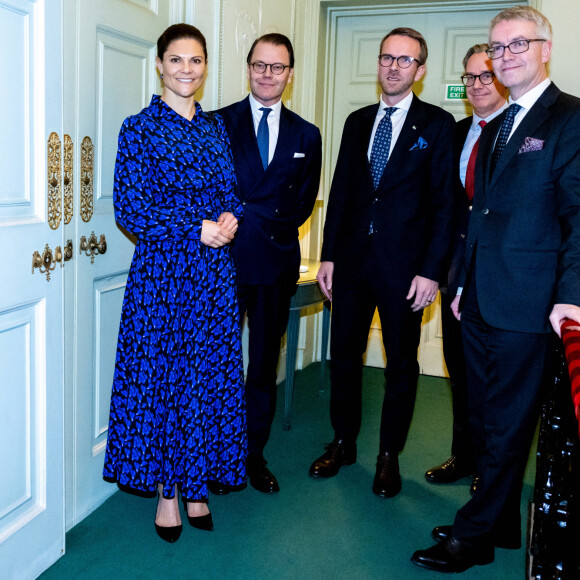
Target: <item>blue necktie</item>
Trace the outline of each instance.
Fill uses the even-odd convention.
[[[371,173],[375,190],[377,189],[388,160],[392,135],[392,128],[391,115],[395,112],[396,107],[384,108],[385,113],[378,125],[376,130],[372,147],[370,159]]]
[[[516,103],[512,103],[506,111],[496,142],[492,157],[491,171],[493,174],[497,163],[506,145],[513,126],[515,117],[522,107]]]
[[[267,168],[269,159],[269,130],[267,118],[272,109],[263,107],[258,110],[262,111],[262,117],[259,123],[257,133],[257,142],[264,170]]]

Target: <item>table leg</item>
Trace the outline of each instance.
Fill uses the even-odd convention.
[[[290,310],[287,331],[286,363],[285,382],[285,400],[283,426],[283,430],[291,430],[291,416],[294,382],[294,376],[296,364],[300,316],[300,309]]]
[[[325,390],[325,383],[326,367],[328,347],[331,316],[331,303],[327,299],[323,304],[322,334],[321,339],[321,370],[319,394],[323,394]]]

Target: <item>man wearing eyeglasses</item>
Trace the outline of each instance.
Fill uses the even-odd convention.
[[[551,25],[542,14],[530,7],[520,6],[504,10],[491,21],[488,52],[496,76],[510,91],[509,108],[483,130],[475,170],[475,192],[466,246],[463,292],[453,305],[459,307],[467,368],[470,423],[481,481],[473,498],[457,512],[453,525],[435,527],[432,534],[439,544],[414,553],[412,561],[419,566],[442,572],[458,572],[494,561],[495,548],[519,549],[521,542],[520,502],[523,474],[537,418],[538,397],[546,374],[552,328],[558,335],[563,318],[580,319],[580,100],[561,92],[548,78],[546,66],[552,52]]]
[[[377,70],[382,93],[379,103],[355,111],[346,120],[329,198],[318,281],[323,291],[332,302],[331,353],[332,385],[330,411],[334,438],[324,454],[311,464],[310,475],[315,478],[328,478],[336,475],[341,467],[356,462],[356,441],[361,424],[362,390],[362,360],[374,311],[378,307],[387,362],[386,381],[373,492],[380,497],[394,497],[402,489],[398,455],[403,449],[413,412],[419,371],[417,357],[423,309],[434,301],[443,275],[452,234],[455,176],[453,143],[455,122],[452,116],[438,107],[422,102],[412,92],[412,86],[422,78],[426,70],[427,46],[422,34],[410,28],[398,28],[389,32],[381,42]]]
[[[291,297],[294,293],[299,275],[300,255],[298,229],[310,216],[318,191],[321,167],[321,137],[318,128],[287,109],[282,103],[282,94],[293,76],[294,56],[291,41],[283,34],[271,33],[258,38],[251,47],[247,59],[247,71],[251,93],[243,100],[218,111],[223,116],[231,144],[238,184],[238,194],[244,207],[244,215],[232,246],[237,272],[238,295],[241,319],[247,314],[249,330],[249,362],[245,384],[248,426],[248,450],[247,471],[251,486],[267,494],[280,491],[277,479],[267,467],[263,452],[268,440],[275,409],[277,368],[281,339],[286,330]],[[219,482],[211,482],[211,492],[222,494],[236,490]]]
[[[463,60],[464,74],[461,78],[466,88],[467,99],[473,108],[473,115],[458,122],[456,140],[459,158],[459,180],[457,189],[456,226],[452,257],[446,281],[441,288],[441,309],[444,356],[450,379],[453,405],[452,455],[442,464],[427,471],[425,477],[429,483],[446,484],[476,473],[475,461],[468,424],[467,379],[460,324],[453,314],[450,306],[457,292],[457,279],[463,260],[467,228],[474,190],[474,173],[479,141],[483,127],[500,114],[507,107],[505,87],[495,78],[490,60],[486,52],[490,45],[477,44],[469,48]],[[478,478],[474,477],[472,484],[472,493],[476,489]]]

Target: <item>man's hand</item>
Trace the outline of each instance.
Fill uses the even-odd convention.
[[[329,261],[323,261],[320,265],[316,278],[322,291],[327,298],[332,302],[332,287],[333,277],[334,263]]]
[[[459,304],[461,296],[461,294],[457,294],[455,298],[453,300],[450,306],[451,309],[456,319],[459,320],[461,319],[461,314],[459,311]]]
[[[431,304],[435,300],[438,289],[438,282],[416,275],[412,281],[409,292],[405,299],[410,300],[414,297],[414,301],[411,305],[412,312],[416,312]]]
[[[202,243],[213,248],[219,248],[231,242],[234,238],[234,234],[224,227],[221,226],[217,223],[210,220],[203,220],[201,234],[200,238]]]
[[[230,212],[223,212],[219,217],[216,223],[221,227],[225,229],[231,233],[235,235],[238,228],[238,219]]]
[[[561,337],[561,323],[566,318],[573,320],[580,324],[580,307],[570,304],[555,304],[549,317],[552,327],[558,336]]]

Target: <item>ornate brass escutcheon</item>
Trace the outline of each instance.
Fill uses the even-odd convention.
[[[84,136],[81,146],[81,170],[80,179],[81,183],[80,202],[80,214],[83,221],[89,222],[93,214],[93,172],[94,148],[91,140],[88,136]]]
[[[62,212],[61,201],[61,142],[56,132],[51,132],[48,139],[47,146],[47,174],[48,196],[48,220],[50,228],[54,230],[58,228],[60,224]]]
[[[50,274],[55,268],[57,262],[62,264],[62,257],[63,257],[61,248],[58,245],[55,249],[54,254],[47,243],[42,255],[42,257],[38,251],[33,252],[32,263],[32,274],[34,274],[35,267],[39,269],[40,273],[46,275],[47,282],[50,281]]]
[[[63,195],[64,217],[64,223],[69,224],[73,215],[73,143],[71,137],[67,134],[65,134],[63,140]]]
[[[93,230],[87,242],[86,236],[82,236],[80,240],[79,251],[82,255],[83,251],[86,255],[91,257],[91,264],[93,264],[95,255],[104,254],[107,250],[107,245],[105,235],[101,233],[99,241]]]
[[[71,260],[73,256],[73,245],[72,240],[69,239],[64,247],[64,260],[65,262]]]

